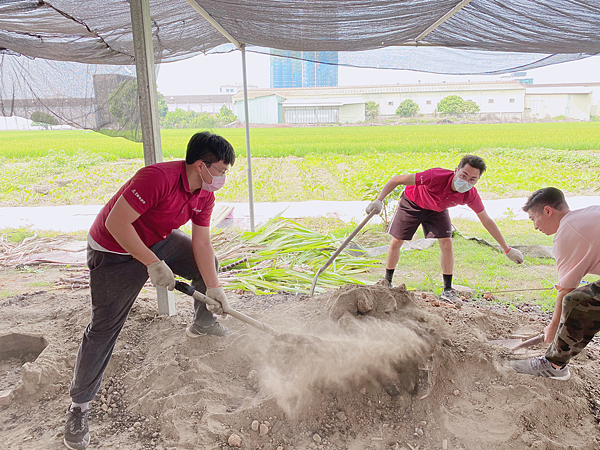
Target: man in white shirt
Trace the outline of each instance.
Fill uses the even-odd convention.
[[[548,187],[534,192],[528,199],[523,209],[528,214],[536,229],[548,235],[554,234],[553,249],[557,263],[559,280],[555,287],[558,290],[554,314],[550,324],[544,329],[545,343],[552,343],[544,356],[520,361],[513,361],[512,365],[516,372],[562,380],[570,379],[570,372],[567,365],[571,358],[580,353],[600,329],[600,280],[578,287],[586,274],[600,275],[600,204],[577,210],[570,211],[563,194],[559,189]]]

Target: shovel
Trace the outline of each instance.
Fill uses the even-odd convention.
[[[226,308],[224,312],[239,320],[264,332],[268,333],[282,341],[292,344],[313,344],[322,342],[320,338],[313,336],[305,336],[286,333],[281,333],[259,321],[250,317],[231,308]],[[175,289],[196,299],[208,305],[214,305],[216,301],[198,291],[192,286],[186,283],[177,280],[175,284]]]
[[[523,350],[528,347],[539,344],[543,342],[545,337],[544,333],[524,341],[517,339],[491,340],[487,341],[490,344],[503,346],[509,349],[515,354],[518,350]]]
[[[314,277],[310,291],[308,296],[313,296],[314,292],[318,278],[335,259],[348,244],[355,236],[369,221],[376,213],[375,211],[371,211],[367,216],[356,228],[344,241],[340,246],[331,256],[326,263],[322,266]]]

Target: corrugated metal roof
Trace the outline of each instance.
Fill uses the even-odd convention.
[[[566,87],[558,86],[556,87],[536,87],[530,88],[529,86],[526,90],[526,94],[534,95],[553,94],[591,94],[592,92],[591,88],[581,87]]]
[[[282,104],[284,107],[305,106],[341,106],[349,104],[362,104],[366,103],[365,100],[359,97],[336,97],[334,98],[329,98],[291,99],[283,101]]]
[[[164,98],[167,104],[179,104],[202,103],[232,103],[232,94],[216,94],[214,95],[185,95],[165,96]]]
[[[326,87],[288,88],[278,88],[248,89],[248,96],[249,99],[272,95],[278,95],[284,98],[303,96],[325,96],[334,95],[339,96],[388,93],[392,94],[397,93],[411,93],[455,91],[507,90],[523,90],[526,88],[517,81],[496,81],[494,82],[441,83],[425,83],[401,85],[350,86]],[[234,101],[243,100],[243,91],[240,91],[232,97]]]
[[[556,87],[600,87],[600,82],[573,82],[571,83],[561,83],[539,84],[537,83],[524,86],[527,88]]]

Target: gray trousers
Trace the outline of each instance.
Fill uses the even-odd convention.
[[[87,252],[87,264],[90,270],[91,308],[91,319],[85,331],[77,356],[73,378],[70,390],[70,395],[74,403],[84,403],[92,400],[100,388],[104,372],[110,360],[117,338],[138,295],[148,279],[147,269],[143,264],[129,255],[121,255],[93,250],[88,245]],[[193,254],[191,237],[179,230],[175,230],[166,239],[152,246],[151,250],[170,267],[173,273],[191,281],[192,285],[202,293],[206,293],[206,287],[199,271]],[[197,325],[206,326],[216,322],[216,316],[207,309],[205,304],[194,299],[194,321]],[[215,257],[216,268],[218,263]]]

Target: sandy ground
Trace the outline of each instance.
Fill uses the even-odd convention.
[[[533,307],[510,311],[471,300],[460,309],[443,306],[430,295],[377,286],[369,287],[350,286],[319,296],[231,294],[233,307],[281,331],[302,336],[298,342],[271,336],[229,317],[222,322],[234,332],[225,338],[204,337],[190,340],[183,332],[192,315],[191,298],[176,293],[177,316],[159,318],[152,288],[142,291],[119,338],[100,393],[92,404],[90,449],[307,449],[409,449],[600,449],[599,346],[594,342],[572,362],[572,378],[567,383],[515,374],[508,366],[509,359],[542,353],[540,346],[516,357],[501,347],[489,345],[487,339],[532,336],[541,331],[548,318]],[[42,282],[64,276],[64,269],[47,268],[40,273],[0,269],[0,287],[14,294],[0,299],[0,355],[0,392],[0,449],[61,449],[65,410],[69,403],[68,388],[80,339],[89,319],[90,291],[39,287]],[[13,333],[32,335],[31,341],[48,343],[35,360],[35,352],[8,353],[6,337]]]

